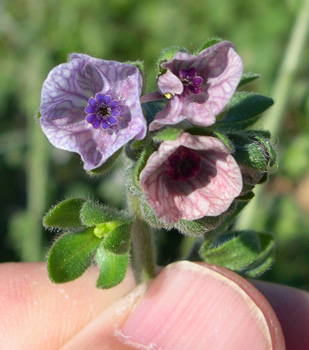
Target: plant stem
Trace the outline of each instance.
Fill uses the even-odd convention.
[[[275,101],[274,107],[266,114],[261,119],[259,123],[263,125],[265,130],[270,130],[273,140],[277,138],[280,133],[282,125],[282,120],[284,116],[284,111],[289,100],[289,93],[292,87],[293,78],[303,49],[304,49],[309,25],[309,0],[304,0],[300,8],[292,30],[289,42],[287,46],[285,55],[278,73],[278,77],[274,85],[272,95]],[[257,187],[255,191],[255,198],[248,205],[239,216],[235,228],[238,229],[242,229],[252,227],[257,210],[261,205],[263,190],[261,187]]]
[[[142,219],[139,206],[139,202],[138,198],[134,197],[130,194],[128,194],[128,204],[130,213],[135,217],[133,222],[131,234],[132,246],[131,250],[132,254],[132,267],[135,278],[137,284],[148,280],[155,277],[155,255],[154,248],[153,233],[151,227]]]

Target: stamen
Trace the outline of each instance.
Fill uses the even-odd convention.
[[[183,94],[187,93],[189,91],[193,93],[194,94],[199,94],[201,91],[201,87],[203,83],[203,79],[202,77],[197,75],[197,70],[193,67],[192,67],[187,70],[182,68],[179,72],[179,76],[184,86]]]
[[[117,101],[112,99],[110,95],[98,93],[93,97],[89,98],[88,103],[85,109],[87,123],[88,122],[93,125],[94,128],[97,129],[100,127],[104,130],[113,128],[117,126],[117,119],[120,115],[120,108]]]
[[[181,145],[167,160],[167,167],[166,174],[174,180],[179,181],[185,182],[189,179],[195,178],[199,171],[201,167],[200,162],[201,164],[201,158],[193,152],[187,148]]]

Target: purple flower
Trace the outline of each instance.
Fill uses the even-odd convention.
[[[146,201],[152,209],[159,220],[167,224],[175,224],[179,219],[194,220],[207,216],[217,216],[227,210],[235,198],[242,192],[242,176],[238,165],[228,149],[219,139],[208,136],[194,136],[185,132],[175,140],[162,142],[157,151],[149,157],[145,166],[140,175],[140,186],[144,193]]]
[[[161,64],[162,68],[166,69],[165,73],[159,76],[157,85],[159,93],[169,99],[164,109],[157,114],[154,121],[150,125],[150,130],[156,130],[165,125],[172,124],[176,124],[186,119],[193,124],[204,126],[211,126],[215,121],[215,116],[222,111],[233,94],[239,82],[242,72],[242,63],[241,59],[234,49],[232,43],[223,41],[204,50],[197,55],[192,55],[187,53],[181,52],[176,53],[173,58]]]
[[[138,69],[133,65],[97,59],[86,55],[73,53],[70,57],[69,62],[55,67],[49,74],[42,86],[40,111],[41,115],[40,122],[43,131],[54,146],[66,150],[79,153],[84,163],[84,170],[91,170],[99,167],[111,156],[132,138],[143,139],[146,133],[146,122],[144,118],[139,100],[142,84],[142,77]]]

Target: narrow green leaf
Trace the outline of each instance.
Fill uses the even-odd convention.
[[[63,229],[72,228],[76,228],[84,226],[79,217],[81,209],[86,200],[79,198],[73,198],[62,201],[50,209],[44,217],[43,222],[44,227],[49,228],[58,228]]]
[[[83,206],[80,212],[80,218],[83,224],[87,226],[95,226],[102,223],[106,222],[117,221],[124,222],[130,219],[126,212],[113,208],[107,206],[102,204],[91,202],[93,201],[87,201]]]
[[[96,261],[98,265],[100,272],[99,277],[97,280],[96,286],[99,288],[110,288],[115,286],[121,282],[124,278],[126,273],[127,265],[129,261],[129,255],[128,253],[121,255],[115,254],[106,250],[102,246],[97,249],[96,256]]]
[[[251,72],[247,73],[244,73],[242,76],[237,88],[239,88],[246,84],[247,84],[259,78],[260,76],[261,75],[254,73],[250,73]]]
[[[207,243],[202,245],[199,252],[203,260],[203,261],[225,267],[234,271],[241,271],[246,266],[254,261],[260,252],[261,247],[257,233],[253,231],[239,231],[217,238],[212,244],[213,248],[209,247],[208,241]]]
[[[132,221],[123,224],[117,227],[107,235],[103,242],[103,248],[106,250],[115,254],[124,254],[128,252],[130,247],[130,234],[132,225]]]
[[[240,274],[245,277],[256,277],[260,275],[270,267],[274,260],[274,241],[271,235],[248,230],[249,231],[238,231],[219,236],[209,244],[207,241],[200,247],[199,253],[203,261],[221,266],[232,270]]]
[[[83,231],[65,234],[58,239],[53,245],[49,252],[47,260],[47,269],[50,280],[55,283],[64,283],[75,279],[82,275],[90,265],[95,251],[99,246],[102,241],[93,234],[93,229],[88,228]]]
[[[247,127],[255,123],[259,118],[261,113],[268,109],[273,103],[272,99],[264,96],[252,93],[246,92],[236,92],[227,106],[225,110],[221,115],[215,125],[219,129],[225,130],[242,129]]]
[[[271,267],[274,262],[275,244],[273,237],[271,235],[264,233],[258,233],[260,241],[261,246],[259,255],[256,258],[251,264],[245,267],[243,271],[240,271],[243,276],[252,278],[257,277],[261,275]]]

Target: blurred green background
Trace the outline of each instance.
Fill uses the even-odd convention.
[[[79,0],[1,0],[0,5],[0,187],[0,261],[35,261],[44,259],[47,250],[56,235],[42,230],[41,219],[47,209],[58,201],[72,195],[99,199],[122,208],[124,192],[121,169],[117,168],[107,177],[100,179],[88,177],[83,170],[79,156],[55,149],[45,139],[34,116],[39,106],[41,85],[50,69],[67,60],[67,55],[72,52],[82,52],[99,58],[123,61],[140,59],[145,62],[147,77],[147,91],[155,90],[154,63],[161,49],[173,45],[183,46],[193,51],[208,37],[218,36],[232,41],[243,59],[245,72],[259,72],[262,77],[247,88],[262,94],[273,97],[278,107],[272,109],[257,126],[272,130],[279,154],[278,168],[271,170],[270,180],[260,193],[252,210],[244,212],[237,225],[240,229],[251,228],[273,233],[277,241],[276,264],[263,278],[273,281],[309,289],[309,86],[309,50],[306,37],[309,14],[308,0],[285,0],[245,1],[205,0],[201,1],[175,0],[131,0]],[[181,236],[171,231],[165,236],[158,234],[158,242],[162,252],[159,257],[159,263],[167,263],[178,255],[170,247],[181,246]]]

